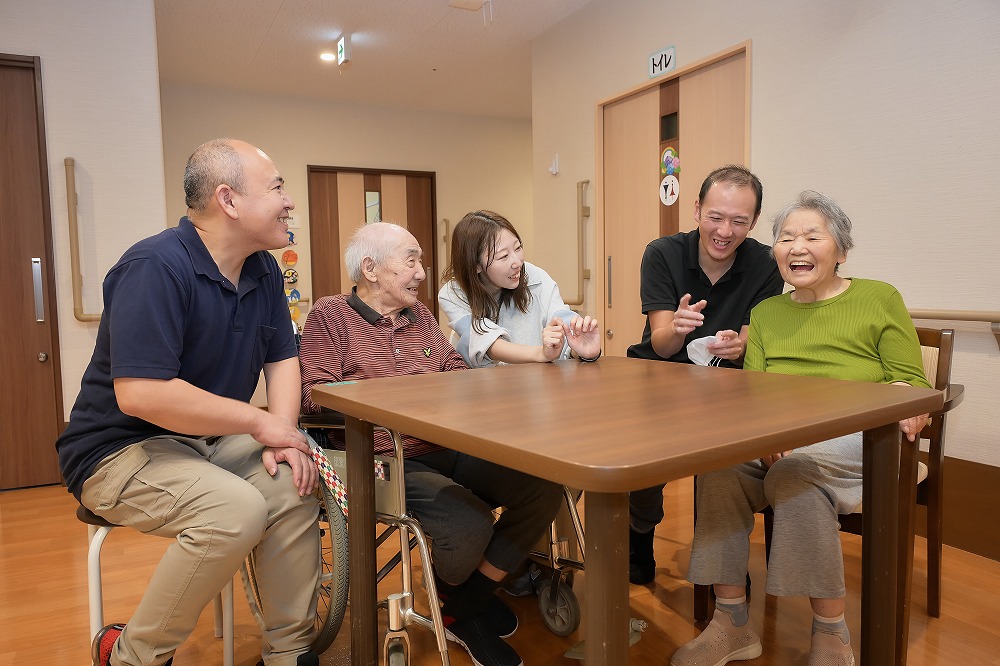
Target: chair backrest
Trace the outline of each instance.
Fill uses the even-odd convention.
[[[954,329],[938,329],[917,327],[917,332],[922,351],[924,369],[928,380],[932,387],[939,390],[946,390],[951,380],[951,373],[954,338]]]

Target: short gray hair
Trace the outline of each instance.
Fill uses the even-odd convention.
[[[772,248],[777,241],[787,217],[796,212],[803,210],[810,210],[816,212],[824,218],[828,230],[834,238],[839,253],[845,254],[855,246],[851,236],[852,223],[848,216],[833,199],[814,190],[806,190],[800,193],[796,201],[788,204],[778,211],[774,218],[772,231],[773,237]]]
[[[390,255],[394,248],[391,238],[387,232],[391,229],[399,230],[405,232],[404,228],[393,223],[380,221],[366,224],[357,229],[350,241],[344,253],[344,260],[350,281],[355,284],[359,284],[363,278],[362,264],[366,257],[372,259],[375,265],[382,265]]]
[[[199,146],[189,158],[186,165],[184,176],[185,201],[188,208],[194,211],[205,211],[217,187],[221,184],[229,185],[235,191],[242,194],[245,190],[244,172],[241,158],[229,139],[222,138],[209,141]]]

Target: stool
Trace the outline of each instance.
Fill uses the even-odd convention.
[[[104,625],[103,607],[102,577],[100,560],[101,550],[105,539],[112,529],[119,526],[107,521],[81,505],[76,510],[77,519],[88,525],[89,550],[88,555],[88,582],[90,633],[91,641]],[[215,622],[215,636],[223,638],[223,666],[234,666],[234,619],[233,584],[231,579],[214,600]]]

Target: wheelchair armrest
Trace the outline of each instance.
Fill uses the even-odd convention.
[[[316,414],[301,414],[299,417],[299,426],[306,429],[312,428],[323,429],[345,429],[345,417],[342,413],[333,411],[326,411]]]

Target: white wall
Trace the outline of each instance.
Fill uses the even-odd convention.
[[[0,4],[0,52],[40,57],[45,120],[56,279],[64,406],[67,417],[79,390],[80,380],[92,352],[98,324],[78,322],[73,315],[64,158],[75,157],[85,312],[102,311],[101,283],[106,272],[131,243],[165,228],[163,172],[155,27],[152,0],[3,0]]]
[[[163,127],[168,215],[172,224],[185,213],[181,177],[187,157],[201,142],[221,135],[244,139],[262,148],[275,162],[297,207],[292,215],[301,226],[296,232],[300,292],[305,297],[311,297],[309,269],[307,165],[315,165],[432,171],[436,173],[438,223],[446,217],[454,225],[465,213],[480,208],[492,208],[508,217],[530,244],[532,225],[531,131],[529,121],[371,107],[163,84],[162,89]],[[438,239],[438,275],[447,263],[444,244]]]
[[[996,278],[1000,261],[1000,190],[995,163],[1000,143],[1000,87],[995,83],[1000,69],[1000,5],[993,0],[971,0],[946,6],[927,0],[843,0],[768,0],[761,2],[633,0],[596,0],[533,41],[533,121],[534,219],[547,221],[536,226],[537,259],[562,284],[572,284],[576,257],[558,239],[572,236],[576,180],[595,179],[595,110],[597,102],[647,81],[646,56],[674,44],[679,68],[748,39],[752,40],[751,166],[765,184],[764,219],[804,188],[817,189],[836,198],[854,220],[856,246],[843,273],[884,280],[898,287],[911,308],[1000,310]],[[1000,425],[990,416],[996,407],[1000,352],[987,324],[953,322],[958,333],[955,380],[966,385],[966,402],[950,417],[948,455],[1000,466]],[[553,178],[545,171],[553,153],[559,152],[561,173]],[[765,220],[754,234],[769,243],[770,224]],[[593,267],[593,229],[591,224],[588,265]],[[594,310],[594,291],[590,287],[587,309]]]

